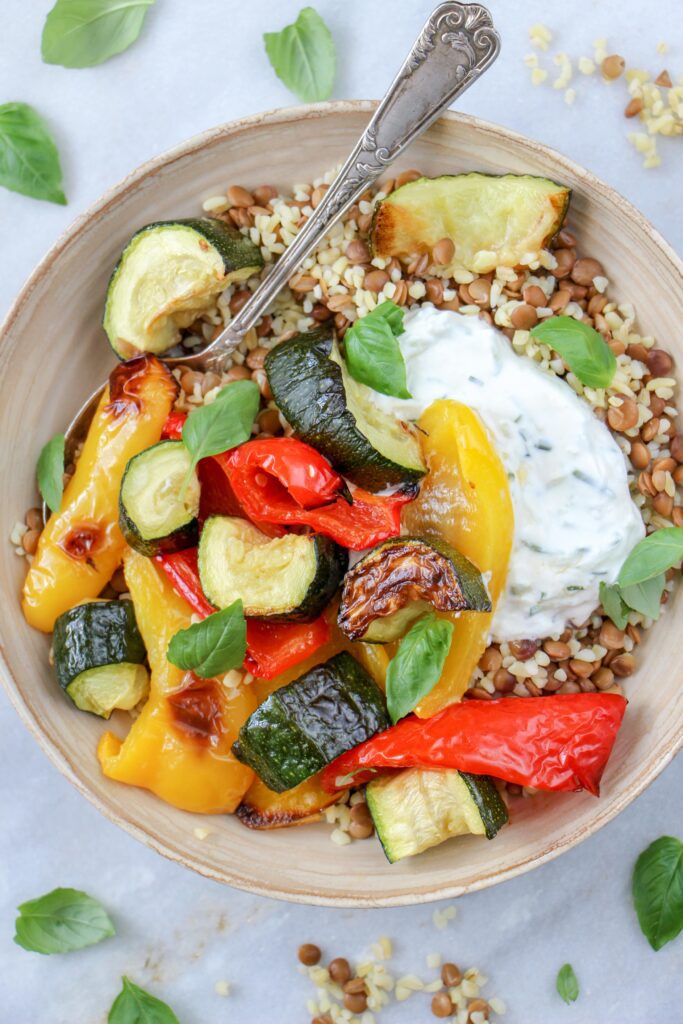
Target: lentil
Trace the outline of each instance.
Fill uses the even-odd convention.
[[[533,305],[525,303],[515,308],[510,315],[510,319],[513,327],[523,330],[529,330],[536,325],[538,318],[536,309]]]
[[[449,995],[445,992],[439,992],[434,995],[431,1002],[431,1006],[432,1014],[439,1018],[445,1018],[452,1015],[454,1007]]]
[[[639,441],[632,443],[630,454],[630,460],[634,467],[641,470],[646,468],[649,464],[650,460],[650,452],[646,445]]]
[[[558,249],[553,253],[558,264],[550,271],[555,278],[560,279],[568,277],[572,271],[576,260],[575,250],[570,248]]]
[[[610,427],[617,432],[622,432],[635,427],[638,421],[638,410],[635,401],[629,398],[623,398],[620,405],[610,406],[607,415],[607,420]]]
[[[442,965],[441,972],[441,980],[446,987],[455,987],[459,985],[463,978],[463,974],[457,965],[451,962],[447,962]]]
[[[367,1008],[367,996],[363,993],[345,993],[343,997],[343,1006],[352,1013],[363,1013]]]
[[[479,665],[483,672],[487,673],[492,671],[496,671],[502,664],[502,654],[498,648],[490,646],[485,651],[480,660]]]
[[[567,644],[560,641],[546,640],[543,645],[543,648],[550,658],[557,661],[562,661],[568,659],[571,653],[570,647]]]
[[[27,554],[32,555],[36,552],[40,535],[40,530],[30,529],[23,534],[21,541],[21,545],[23,549]]]
[[[640,114],[643,109],[643,100],[639,97],[635,97],[630,100],[625,109],[624,112],[625,117],[631,118]]]
[[[625,653],[618,656],[611,661],[609,666],[613,673],[619,677],[626,677],[631,675],[635,669],[635,660],[632,654]]]
[[[580,258],[574,264],[571,273],[572,281],[579,285],[588,286],[592,284],[594,278],[604,276],[604,270],[600,262],[592,258]]]
[[[601,646],[611,650],[618,650],[623,648],[624,638],[625,634],[607,618],[603,623],[599,633],[598,641]]]
[[[524,302],[533,307],[545,307],[547,299],[544,292],[538,285],[531,285],[522,289],[522,295]]]
[[[601,70],[603,77],[607,80],[614,80],[620,77],[624,70],[625,66],[625,59],[619,55],[613,54],[604,58],[601,64]]]
[[[261,185],[254,189],[252,194],[254,199],[259,205],[266,206],[269,204],[271,199],[275,198],[278,194],[277,189],[271,185]]]
[[[673,359],[668,353],[661,349],[652,348],[646,354],[645,362],[651,374],[655,377],[665,377],[669,376],[673,368]]]
[[[479,999],[473,999],[468,1004],[469,1021],[472,1021],[472,1014],[477,1013],[483,1014],[485,1020],[488,1020],[489,1016],[489,1005],[485,1000]]]
[[[432,250],[432,260],[434,264],[441,266],[448,265],[453,259],[455,252],[455,247],[453,242],[449,237],[444,237],[436,243]]]
[[[384,287],[390,280],[389,276],[384,269],[375,269],[365,274],[364,285],[368,290],[377,293],[381,292]]]
[[[306,966],[313,966],[318,964],[321,958],[321,950],[317,945],[310,943],[305,943],[300,946],[298,950],[298,958],[300,962]]]
[[[246,208],[254,206],[256,201],[255,196],[239,185],[231,185],[227,191],[227,198],[231,207]]]
[[[606,667],[600,667],[591,677],[597,689],[602,690],[607,690],[614,684],[614,674],[610,668]]]
[[[245,360],[247,366],[251,369],[261,369],[263,366],[269,350],[262,346],[258,346],[258,347],[250,351]]]
[[[332,960],[327,968],[331,979],[336,983],[342,987],[348,982],[351,976],[351,969],[348,960],[341,957]]]
[[[25,517],[26,524],[29,530],[42,531],[44,525],[43,518],[42,509],[35,507],[28,510]]]

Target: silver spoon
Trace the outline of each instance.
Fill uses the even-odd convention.
[[[487,9],[479,4],[467,4],[450,0],[439,5],[428,19],[397,75],[358,142],[321,201],[294,240],[228,326],[205,348],[198,353],[165,359],[167,364],[220,372],[249,329],[255,325],[302,262],[321,241],[332,225],[412,142],[494,62],[500,50],[500,39]],[[89,397],[66,429],[66,463],[71,462],[78,442],[84,437],[105,384]]]

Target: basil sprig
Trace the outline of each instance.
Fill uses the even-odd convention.
[[[657,530],[638,543],[630,553],[620,571],[617,582],[622,587],[639,584],[658,576],[683,561],[683,527],[671,527]]]
[[[369,313],[357,320],[345,334],[344,345],[347,367],[352,377],[381,393],[404,399],[412,397],[406,386],[406,366],[397,338],[404,330],[402,309],[390,300],[386,300]]]
[[[440,678],[452,641],[453,624],[431,613],[416,622],[400,642],[397,653],[388,666],[386,684],[387,707],[393,723],[411,712],[423,697],[431,691]]]
[[[94,66],[127,49],[139,36],[148,10],[156,0],[67,0],[58,0],[47,15],[42,34],[41,51],[43,62],[71,68],[80,68]]]
[[[168,660],[179,668],[192,671],[202,678],[209,679],[241,666],[246,652],[246,623],[241,600],[237,600],[227,608],[217,612],[177,633],[171,639],[167,653]]]
[[[56,434],[42,449],[37,462],[37,478],[40,494],[52,512],[59,511],[63,494],[63,484],[65,453],[65,438],[63,434]]]
[[[28,104],[20,102],[13,102],[0,105],[0,185],[12,191],[65,206],[67,201],[62,188],[62,173],[57,146],[45,122],[35,109]]]
[[[605,612],[619,629],[624,629],[628,621],[629,611],[634,610],[654,620],[658,619],[661,611],[661,599],[667,578],[662,574],[649,580],[622,588],[619,584],[606,585],[603,581],[600,585],[600,600]]]
[[[70,888],[58,888],[38,898],[25,902],[18,907],[19,916],[15,923],[16,932],[14,942],[26,950],[48,955],[71,952],[97,943],[115,934],[114,926],[106,911],[98,901],[81,891]]]
[[[632,895],[641,930],[654,950],[658,950],[675,938],[683,929],[683,842],[676,837],[662,836],[649,845],[639,856],[635,865],[632,881]]]
[[[577,978],[573,968],[568,962],[562,966],[558,972],[556,980],[556,990],[565,1003],[569,1004],[573,1002],[578,998],[579,992],[579,986]]]
[[[198,462],[205,457],[222,453],[248,440],[251,435],[251,429],[259,407],[260,397],[258,386],[254,381],[235,381],[222,389],[213,402],[193,410],[183,424],[182,439],[191,456],[191,462],[181,489],[182,496]]]
[[[300,12],[295,22],[278,32],[264,34],[263,38],[268,59],[276,74],[290,91],[304,102],[313,102],[327,99],[332,92],[336,70],[336,56],[335,45],[329,29],[321,16],[311,7],[305,7]]]
[[[615,355],[603,338],[595,329],[587,324],[568,316],[555,316],[544,320],[531,329],[530,335],[537,340],[553,348],[563,359],[577,378],[585,385],[595,388],[605,388],[612,382],[617,366]]]
[[[126,977],[122,977],[122,989],[112,1005],[107,1018],[109,1024],[179,1024],[178,1019],[172,1009],[165,1003],[147,992],[132,982]]]

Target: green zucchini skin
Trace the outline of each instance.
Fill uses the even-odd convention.
[[[253,536],[261,533],[251,524],[233,517],[214,516],[209,518],[204,525],[200,540],[198,561],[200,578],[206,598],[218,608],[225,607],[238,597],[242,599],[245,616],[272,622],[311,621],[319,616],[337,591],[348,566],[348,552],[328,537],[321,535],[287,535],[287,542],[305,549],[313,556],[314,572],[306,579],[298,579],[299,566],[296,560],[289,566],[286,574],[273,572],[270,581],[269,601],[266,607],[250,591],[250,579],[247,573],[244,579],[237,578],[237,568],[232,563],[228,552],[220,547],[220,536],[214,548],[214,537],[224,523],[228,523],[233,534],[240,534],[245,548],[250,546],[256,554],[260,553],[267,566],[269,548],[277,548],[285,538],[269,539],[260,534],[265,543],[254,544]],[[228,597],[218,587],[233,575],[235,581]],[[301,582],[306,588],[301,592]],[[225,558],[224,562],[216,561]]]
[[[165,229],[176,227],[186,228],[195,232],[207,246],[211,246],[222,260],[225,276],[221,287],[225,287],[234,280],[243,280],[261,271],[265,264],[260,248],[234,226],[216,218],[203,217],[153,222],[141,228],[131,236],[121,253],[109,279],[103,319],[103,326],[113,351],[119,359],[125,360],[146,350],[137,346],[124,348],[120,346],[114,326],[116,320],[117,286],[128,256],[141,236]]]
[[[477,776],[454,770],[428,770],[414,768],[376,778],[366,786],[366,801],[379,839],[389,863],[418,854],[449,839],[462,835],[473,834],[492,839],[508,820],[507,809],[493,781],[488,776]]]
[[[366,671],[349,653],[342,652],[271,694],[245,722],[232,749],[237,759],[250,766],[268,787],[277,792],[289,790],[320,770],[342,753],[388,727],[390,723],[383,694]]]
[[[187,548],[196,546],[198,538],[198,506],[199,486],[196,474],[193,481],[196,485],[197,493],[197,508],[192,512],[188,512],[186,519],[181,525],[163,536],[152,538],[145,538],[141,528],[129,512],[126,502],[127,481],[142,465],[152,470],[156,452],[167,451],[172,446],[184,449],[183,441],[163,440],[130,459],[125,468],[119,493],[119,527],[124,538],[129,546],[149,558],[162,553],[168,554]]]
[[[143,664],[146,657],[146,650],[138,628],[132,601],[124,600],[94,601],[75,606],[58,617],[55,624],[53,638],[54,665],[59,684],[64,690],[83,672],[100,666],[127,663]]]
[[[418,537],[405,536],[391,539],[377,546],[354,565],[345,577],[338,617],[339,628],[352,640],[373,643],[387,643],[398,639],[415,619],[428,610],[430,604],[439,611],[468,611],[491,612],[491,601],[480,572],[475,565],[459,552],[434,536]]]
[[[390,459],[377,450],[359,429],[355,417],[349,408],[340,365],[331,358],[334,350],[333,334],[329,328],[322,327],[314,331],[291,338],[272,349],[266,358],[264,367],[276,404],[301,440],[310,444],[323,454],[341,474],[357,484],[374,492],[395,484],[419,482],[426,469],[403,465]]]

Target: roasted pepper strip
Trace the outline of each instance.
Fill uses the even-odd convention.
[[[269,623],[247,619],[247,652],[244,663],[245,670],[260,678],[270,679],[307,658],[328,641],[330,634],[330,627],[324,615],[309,623]],[[197,614],[204,617],[216,611],[203,594],[197,566],[197,549],[193,548],[172,554],[157,556],[156,560],[176,590]]]
[[[58,616],[83,599],[97,597],[120,563],[125,544],[118,526],[118,503],[121,478],[129,459],[159,440],[164,423],[177,394],[177,385],[170,372],[157,358],[147,355],[119,364],[112,373],[95,413],[73,476],[65,490],[60,511],[51,516],[42,534],[24,586],[22,607],[29,625],[46,632],[51,631]]]
[[[134,603],[138,625],[146,646],[151,669],[150,697],[123,742],[111,732],[104,733],[99,742],[97,753],[104,775],[114,780],[148,789],[173,806],[199,813],[229,813],[234,811],[253,780],[253,773],[233,757],[231,748],[241,726],[258,704],[250,688],[245,686],[229,694],[219,681],[189,678],[167,660],[167,644],[176,632],[191,625],[191,613],[187,604],[175,591],[153,561],[129,549],[124,560],[125,577]]]
[[[488,589],[493,609],[504,587],[513,536],[514,514],[505,470],[480,419],[469,407],[450,400],[438,400],[426,410],[418,423],[423,433],[423,451],[429,470],[416,500],[405,508],[402,519],[407,531],[416,535],[435,535],[466,557],[483,573],[488,573]],[[455,626],[451,646],[439,682],[414,710],[419,717],[430,717],[461,697],[470,685],[473,672],[487,645],[492,613],[445,613]]]
[[[373,774],[368,769],[396,769],[410,767],[459,770],[476,774],[488,774],[511,783],[551,791],[574,791],[585,789],[597,796],[601,777],[614,744],[627,702],[618,694],[579,693],[535,698],[505,698],[489,701],[471,700],[452,705],[428,721],[411,716],[337,758],[323,771],[323,785],[328,791],[358,785]]]

